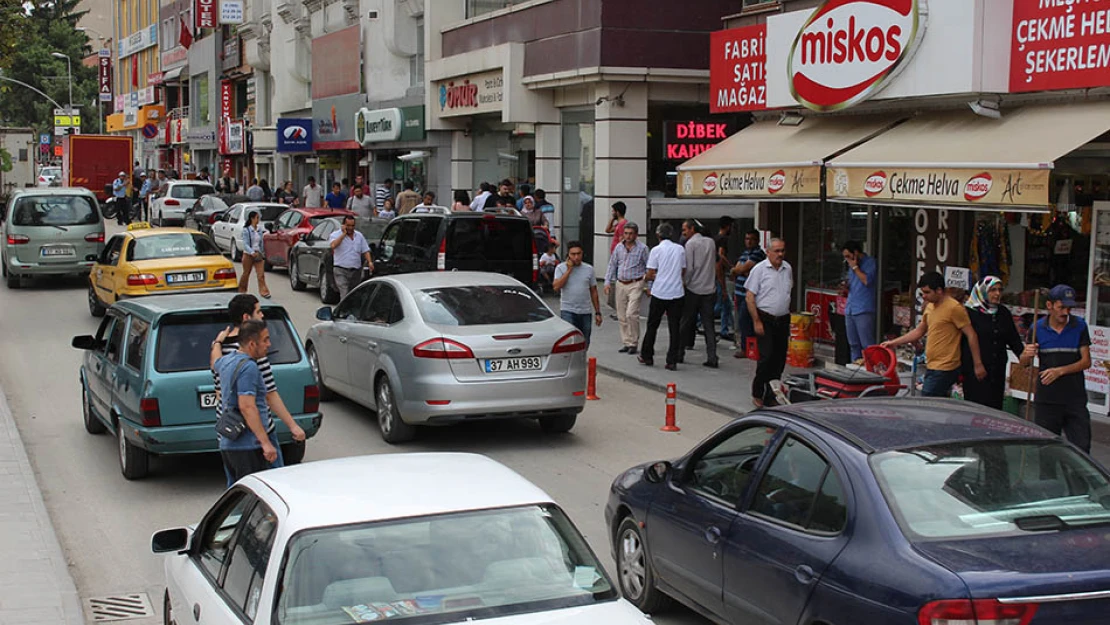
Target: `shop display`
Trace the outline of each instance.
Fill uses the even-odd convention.
[[[980,213],[976,216],[974,233],[970,243],[969,267],[976,282],[989,275],[999,277],[1004,285],[1008,284],[1010,275],[1011,253],[1008,229],[1002,213]]]

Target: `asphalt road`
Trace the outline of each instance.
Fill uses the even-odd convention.
[[[99,322],[88,314],[82,280],[35,280],[20,291],[0,290],[0,336],[5,337],[5,358],[0,359],[0,384],[6,393],[82,598],[144,591],[159,611],[164,584],[161,560],[149,552],[149,535],[160,528],[195,523],[223,491],[224,475],[217,455],[160,458],[153,461],[151,477],[130,483],[121,476],[113,437],[88,435],[82,428],[78,378],[81,353],[69,346],[72,335],[94,333]],[[614,569],[604,528],[603,509],[611,479],[623,469],[640,462],[677,456],[726,421],[726,416],[689,405],[679,405],[680,434],[659,433],[664,407],[662,394],[601,375],[598,388],[603,400],[590,402],[571,434],[544,436],[533,422],[486,423],[426,430],[414,443],[395,448],[382,442],[370,412],[344,399],[324,404],[323,429],[309,443],[306,461],[367,454],[419,451],[465,451],[485,454],[513,468],[551,494],[569,513],[612,574]],[[302,334],[312,325],[319,300],[315,293],[293,293],[283,270],[268,274],[275,301],[285,305]],[[677,609],[654,620],[664,624],[694,624],[707,622],[688,611]],[[125,621],[133,624],[161,623],[160,613],[154,619]]]

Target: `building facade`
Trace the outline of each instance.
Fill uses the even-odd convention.
[[[135,160],[139,161],[141,167],[156,167],[158,163],[157,133],[165,118],[165,107],[150,77],[160,71],[159,40],[160,5],[157,0],[118,0],[114,3],[112,56],[113,78],[113,113],[107,116],[105,126],[106,132],[127,134],[133,137],[135,148]]]

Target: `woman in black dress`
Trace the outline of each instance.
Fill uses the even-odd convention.
[[[965,337],[961,344],[964,394],[966,400],[997,409],[1002,409],[1004,392],[1008,368],[1007,348],[1016,355],[1020,355],[1024,347],[1013,320],[1011,312],[1000,303],[1002,295],[1002,281],[994,276],[986,276],[972,290],[965,304],[972,326],[978,337],[980,354],[988,375],[982,380],[978,380],[974,374],[971,354]]]

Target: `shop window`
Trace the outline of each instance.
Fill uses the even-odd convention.
[[[475,17],[502,9],[516,4],[520,4],[523,0],[467,0],[466,7],[466,14],[467,18]]]
[[[592,108],[588,110],[563,112],[562,119],[563,179],[561,210],[561,236],[557,237],[564,243],[574,240],[580,240],[584,246],[584,257],[587,262],[593,262],[594,221],[594,187],[595,143],[594,112]]]
[[[190,123],[197,126],[204,126],[211,123],[209,100],[209,82],[207,72],[193,77],[192,81],[193,85],[192,92],[193,97],[191,109],[194,113]]]
[[[421,88],[424,86],[425,46],[425,33],[424,20],[421,18],[417,20],[416,29],[416,54],[410,58],[410,88]]]

